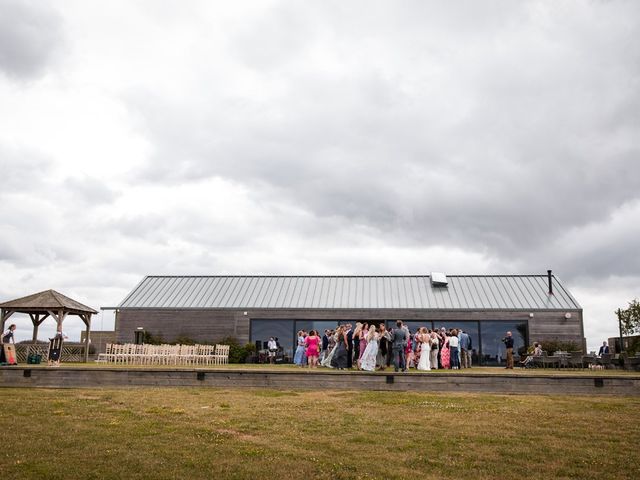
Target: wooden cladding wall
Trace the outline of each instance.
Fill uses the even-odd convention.
[[[117,343],[134,342],[134,332],[139,326],[155,336],[161,335],[164,341],[171,342],[182,335],[199,342],[216,342],[228,336],[236,337],[242,343],[247,343],[249,339],[249,319],[240,312],[225,310],[123,310],[116,313],[116,321]]]
[[[227,336],[236,337],[242,344],[249,341],[250,319],[352,320],[353,321],[366,320],[449,321],[527,321],[529,325],[529,342],[556,339],[567,341],[574,341],[582,345],[584,336],[581,310],[565,311],[483,311],[405,310],[382,309],[368,310],[307,310],[275,309],[249,310],[245,316],[243,311],[220,309],[203,310],[134,309],[119,311],[116,315],[117,342],[133,342],[136,328],[141,327],[154,335],[161,335],[165,341],[173,341],[180,336],[186,336],[198,341],[216,342]],[[565,318],[565,313],[570,313],[572,318]]]

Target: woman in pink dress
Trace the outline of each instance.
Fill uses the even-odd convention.
[[[413,343],[413,339],[407,326],[405,324],[402,328],[406,331],[408,342],[407,340],[407,345],[405,348],[405,364],[407,370],[410,368],[415,367],[414,360]]]
[[[316,368],[318,364],[319,348],[320,337],[318,336],[316,331],[312,330],[309,335],[305,339],[306,353],[308,361],[309,368]]]
[[[447,333],[445,337],[445,339],[444,343],[441,347],[441,362],[442,368],[447,369],[451,368],[450,367],[450,361],[449,338],[449,334]]]
[[[360,339],[358,365],[359,369],[361,367],[361,363],[362,357],[367,346],[368,341],[367,340],[368,332],[369,328],[368,323],[364,323],[361,330],[359,335]]]

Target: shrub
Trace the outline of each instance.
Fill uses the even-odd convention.
[[[255,351],[255,345],[251,344],[247,344],[242,346],[235,337],[226,337],[217,342],[219,344],[226,345],[230,345],[229,358],[229,363],[246,363],[247,357],[251,356]]]
[[[229,363],[244,363],[245,357],[246,357],[244,349],[239,343],[235,337],[226,337],[217,342],[220,344],[227,345],[230,347],[229,352]]]
[[[625,350],[625,354],[626,353],[631,356],[635,355],[636,353],[640,352],[640,337],[636,337],[636,338],[630,340],[628,346]]]
[[[248,343],[244,346],[245,354],[245,358],[244,363],[251,363],[252,359],[256,352],[256,348],[255,344],[249,343]]]
[[[197,343],[203,344],[201,342],[197,342],[193,339],[183,334],[181,334],[172,342],[170,343],[177,345],[194,345]]]
[[[144,340],[143,340],[145,344],[158,345],[163,344],[164,342],[162,335],[154,336],[151,332],[147,331],[144,331]]]
[[[576,351],[582,351],[582,347],[576,342],[572,341],[565,341],[557,339],[547,339],[549,340],[540,341],[543,350],[550,355],[557,351],[565,351],[569,352]]]

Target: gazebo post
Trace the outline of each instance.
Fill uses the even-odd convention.
[[[59,310],[57,318],[57,332],[61,333],[63,332],[62,323],[63,325],[64,315],[64,310],[62,309],[60,310]]]
[[[88,313],[87,314],[81,315],[81,317],[86,325],[85,342],[84,362],[87,363],[88,361],[89,350],[90,336],[90,332],[91,318],[92,314]]]
[[[14,312],[10,310],[4,308],[0,310],[0,333],[3,333],[5,329],[5,325],[6,321]]]
[[[33,324],[33,332],[32,343],[35,345],[37,341],[38,329],[39,329],[40,319],[39,320],[40,315],[36,313],[37,314],[29,314]]]

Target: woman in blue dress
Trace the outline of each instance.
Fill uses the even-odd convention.
[[[294,364],[300,366],[304,366],[306,362],[305,347],[305,337],[303,331],[299,331],[297,335],[297,346],[296,351],[294,357]]]

